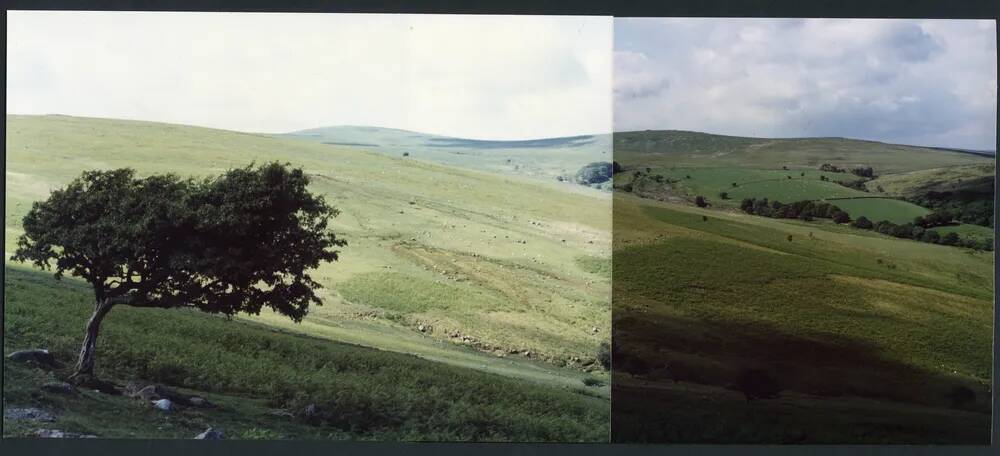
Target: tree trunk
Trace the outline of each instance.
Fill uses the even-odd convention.
[[[93,378],[93,371],[95,363],[96,340],[98,336],[100,324],[103,319],[113,306],[109,299],[98,299],[95,305],[95,309],[87,325],[86,333],[75,369],[75,373],[70,378],[76,381],[87,381]]]

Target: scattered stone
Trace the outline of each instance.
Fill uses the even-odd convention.
[[[75,433],[52,429],[38,429],[32,434],[36,437],[43,438],[97,438],[97,435]]]
[[[30,349],[12,352],[7,356],[11,361],[25,363],[29,363],[37,365],[41,367],[54,368],[59,366],[52,354],[46,349]]]
[[[171,400],[167,399],[161,399],[152,401],[153,406],[158,409],[167,412],[173,411],[175,408],[174,404]]]
[[[293,413],[287,410],[283,409],[269,409],[266,413],[273,416],[287,417],[291,418],[295,416]]]
[[[203,432],[194,437],[194,439],[211,440],[222,440],[224,437],[222,432],[215,430],[211,427],[209,427]]]
[[[596,326],[594,328],[593,326],[591,332],[596,334],[597,332],[598,334],[599,330]]]
[[[4,409],[3,418],[9,420],[28,420],[48,422],[54,421],[55,417],[53,414],[38,408],[29,407],[27,408],[8,408]]]
[[[66,395],[76,394],[77,392],[76,388],[72,385],[68,383],[64,382],[49,382],[41,385],[41,390],[46,392],[58,394],[68,394]]]
[[[421,324],[421,325],[418,326],[418,331],[422,332],[426,332],[427,331],[427,327],[426,326]]]
[[[199,396],[192,396],[188,398],[189,405],[196,407],[211,407],[212,404],[204,398]]]
[[[531,357],[531,352],[526,350],[526,351],[523,352],[523,355],[526,357]]]

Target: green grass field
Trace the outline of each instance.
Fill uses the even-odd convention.
[[[245,321],[232,321],[184,310],[160,310],[123,307],[112,310],[102,328],[98,362],[100,376],[123,384],[130,379],[165,383],[204,396],[218,408],[185,408],[167,415],[138,400],[86,391],[76,397],[38,392],[38,386],[67,372],[49,372],[10,362],[4,362],[4,407],[40,407],[55,412],[57,421],[41,426],[111,438],[190,438],[210,426],[225,432],[228,438],[476,441],[604,441],[607,437],[608,401],[581,381],[573,386],[553,386],[425,360],[414,356],[334,342]],[[51,276],[23,267],[5,267],[4,352],[31,347],[48,347],[60,361],[72,365],[91,306],[89,286],[75,279],[54,280]],[[335,413],[336,419],[318,426],[268,412],[279,409],[297,412],[311,402]],[[4,418],[4,437],[27,435],[40,424]]]
[[[989,436],[989,387],[991,375],[993,255],[898,239],[826,224],[796,223],[620,196],[615,199],[614,280],[615,369],[612,428],[616,441],[735,442],[914,443],[923,442],[984,442]],[[742,396],[726,388],[744,368],[767,368],[785,388],[779,400],[744,405]],[[951,408],[947,393],[957,385],[974,389],[977,400],[958,409]],[[704,391],[700,397],[684,396],[688,390]]]
[[[910,223],[917,217],[924,216],[932,211],[912,203],[900,200],[888,198],[883,198],[861,197],[863,198],[839,199],[833,199],[827,200],[850,214],[853,219],[864,216],[874,222],[886,220],[899,224]]]
[[[590,376],[607,383],[607,374],[595,364],[598,346],[610,338],[610,276],[599,265],[610,261],[611,198],[609,194],[575,185],[445,166],[428,161],[374,153],[355,146],[339,146],[298,139],[147,122],[53,116],[7,116],[5,251],[9,257],[20,231],[20,221],[30,206],[87,169],[134,168],[142,175],[171,172],[186,176],[205,176],[254,162],[287,161],[303,168],[313,178],[309,187],[342,211],[331,227],[349,242],[337,263],[323,265],[312,275],[325,287],[320,293],[325,305],[314,307],[301,325],[270,313],[240,319],[308,336],[415,355],[430,363],[500,375],[545,387],[574,387]],[[607,402],[608,387],[589,389]],[[65,336],[82,338],[82,329]]]

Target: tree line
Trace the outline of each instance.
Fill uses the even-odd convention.
[[[987,251],[993,251],[993,239],[978,240],[969,238],[964,239],[954,232],[950,232],[943,235],[931,228],[950,225],[955,219],[954,214],[948,211],[938,211],[915,218],[913,222],[899,224],[886,220],[874,222],[863,216],[854,219],[845,211],[830,203],[805,200],[787,204],[775,200],[748,198],[741,200],[740,210],[748,214],[774,218],[796,219],[810,221],[816,218],[827,218],[839,224],[848,224],[854,228],[874,231],[895,237],[937,244],[963,247]],[[704,198],[698,197],[703,203]]]

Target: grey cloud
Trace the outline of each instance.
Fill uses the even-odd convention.
[[[985,149],[994,148],[996,131],[996,38],[993,23],[980,21],[723,19],[617,19],[615,25],[615,129],[619,131],[642,129],[685,129],[737,135],[782,136],[840,136],[902,143]],[[670,83],[655,91],[657,77]],[[645,59],[618,57],[640,55]]]

